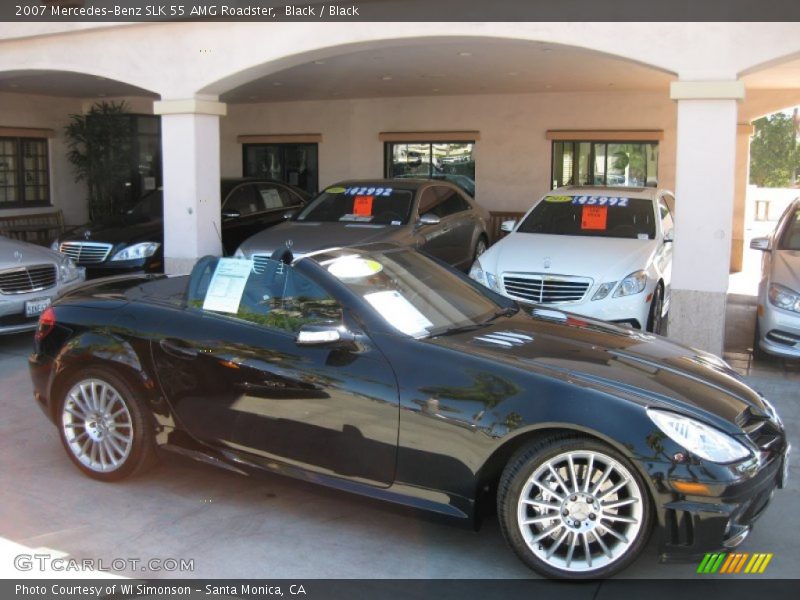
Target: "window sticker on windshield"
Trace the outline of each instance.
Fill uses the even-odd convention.
[[[627,207],[629,204],[629,199],[627,198],[610,197],[602,196],[576,196],[572,198],[572,205],[587,205],[591,206],[595,205],[600,206],[610,206]]]
[[[373,218],[372,216],[365,216],[357,215],[350,213],[341,216],[338,220],[341,221],[367,223],[371,222]]]
[[[607,216],[608,206],[583,206],[581,218],[581,230],[606,230]]]
[[[372,212],[374,196],[368,195],[360,195],[355,197],[353,205],[353,214],[360,216],[372,216]]]
[[[545,202],[556,203],[562,203],[571,202],[573,198],[572,196],[560,195],[552,195],[544,197]]]
[[[383,197],[390,197],[393,191],[393,188],[379,187],[360,187],[359,186],[347,188],[345,191],[346,194],[356,196],[363,195]]]
[[[432,327],[433,323],[426,318],[417,308],[396,290],[368,293],[364,297],[388,323],[400,331],[414,337],[422,337],[428,333],[427,328]]]
[[[356,256],[349,256],[335,259],[326,269],[335,277],[339,279],[358,279],[371,276],[379,273],[383,270],[383,266],[375,260],[366,259]]]
[[[208,310],[236,314],[249,276],[254,266],[254,260],[231,258],[220,258],[209,285],[203,304],[203,309]]]
[[[343,187],[332,187],[325,190],[325,192],[329,194],[341,194],[346,193],[346,189]]]

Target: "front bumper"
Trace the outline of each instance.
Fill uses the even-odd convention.
[[[762,350],[773,355],[789,358],[800,358],[800,314],[774,307],[762,295],[759,299],[760,314],[758,318],[760,337],[758,342]]]
[[[78,278],[66,284],[58,283],[54,286],[44,290],[18,294],[0,294],[0,335],[6,335],[36,330],[38,324],[39,314],[26,316],[25,311],[26,303],[31,301],[54,300],[56,296],[62,289],[85,280],[82,273]]]
[[[86,270],[86,279],[92,279],[103,277],[141,273],[154,273],[163,272],[163,261],[159,258],[151,257],[149,258],[137,259],[125,261],[106,261],[102,263],[80,263]]]
[[[790,446],[785,444],[778,450],[751,475],[744,479],[728,485],[709,483],[710,488],[719,491],[719,496],[713,497],[705,496],[673,494],[662,503],[658,511],[661,528],[660,559],[665,562],[699,560],[707,553],[734,548],[744,541],[752,529],[753,525],[768,507],[775,490],[783,486]]]

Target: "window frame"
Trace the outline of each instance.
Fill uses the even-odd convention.
[[[306,192],[311,197],[316,196],[320,192],[319,181],[319,148],[320,144],[317,142],[242,142],[242,177],[269,179],[261,175],[253,174],[248,174],[247,167],[248,163],[247,158],[247,153],[250,148],[254,148],[274,146],[279,147],[279,151],[282,165],[281,169],[283,179],[275,180],[288,186],[292,185],[286,178],[286,152],[288,147],[309,146],[313,146],[315,150],[315,161],[313,172],[315,173],[313,190],[295,186]]]
[[[466,140],[438,139],[434,140],[420,140],[414,141],[410,140],[398,141],[384,141],[384,149],[383,172],[384,178],[392,178],[390,167],[393,155],[392,148],[395,145],[400,145],[425,144],[429,146],[429,173],[429,177],[420,177],[420,179],[428,179],[432,181],[437,181],[432,175],[432,168],[433,146],[437,144],[471,144],[473,147],[473,181],[475,181],[474,165],[477,161],[474,156],[476,145],[476,139]]]
[[[646,139],[617,139],[611,137],[600,139],[561,139],[551,138],[550,167],[550,191],[559,187],[583,185],[594,187],[658,187],[658,160],[656,160],[655,186],[647,186],[649,172],[646,156],[644,164],[645,171],[644,184],[640,186],[634,186],[622,184],[608,185],[608,146],[613,144],[628,145],[640,145],[645,146],[650,145],[659,148],[660,140]],[[555,161],[555,144],[571,145],[573,160],[573,167],[570,181],[554,187]],[[578,149],[581,144],[589,144],[590,150],[588,157],[588,162],[592,167],[592,182],[588,184],[582,184],[576,181],[576,177],[579,173],[579,154]],[[595,145],[605,145],[603,176],[604,183],[599,184],[594,182],[595,172],[594,167],[596,155]],[[562,158],[564,154],[562,150]]]
[[[48,137],[12,136],[0,136],[0,141],[10,141],[14,144],[16,165],[15,169],[16,181],[13,186],[16,191],[17,201],[0,201],[0,210],[11,209],[46,207],[52,207],[51,180],[50,145]],[[45,171],[47,176],[46,184],[42,185],[45,190],[46,199],[29,201],[25,199],[25,175],[23,148],[24,142],[37,142],[43,144],[46,167]],[[11,188],[12,186],[3,184],[3,188]]]

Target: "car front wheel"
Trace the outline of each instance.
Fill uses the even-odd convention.
[[[593,439],[580,437],[552,437],[524,447],[512,458],[503,473],[498,489],[498,515],[504,536],[516,553],[530,568],[547,577],[570,578],[589,578],[608,577],[622,570],[639,555],[648,539],[652,517],[649,498],[643,479],[623,456],[608,446]]]
[[[88,476],[103,481],[112,481],[124,478],[151,466],[155,459],[155,447],[153,429],[149,413],[127,384],[113,373],[105,370],[91,369],[71,377],[61,388],[64,392],[59,403],[58,423],[61,440],[71,460]]]

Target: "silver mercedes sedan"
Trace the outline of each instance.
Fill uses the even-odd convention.
[[[84,270],[76,266],[67,256],[30,243],[14,240],[0,235],[0,335],[35,330],[41,313],[49,306],[52,300],[64,286],[85,280]]]
[[[781,217],[776,228],[771,236],[753,239],[750,244],[752,248],[763,252],[761,280],[759,286],[757,323],[754,344],[754,354],[758,357],[766,353],[787,358],[800,358],[800,198],[796,198],[789,206]]]

